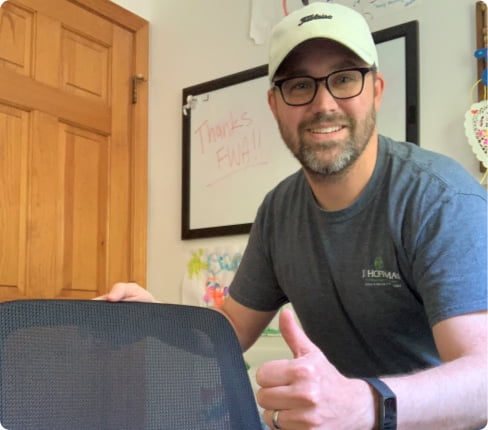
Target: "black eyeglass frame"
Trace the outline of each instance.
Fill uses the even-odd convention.
[[[273,82],[273,86],[278,88],[280,92],[282,98],[285,103],[290,106],[302,106],[307,105],[313,102],[317,93],[319,87],[319,83],[323,81],[328,91],[335,99],[344,100],[352,98],[359,96],[362,92],[364,88],[365,75],[370,72],[374,72],[377,70],[375,66],[369,67],[357,67],[338,70],[331,73],[325,76],[317,78],[308,75],[296,76],[289,77],[277,80]],[[330,89],[329,87],[328,80],[330,77],[338,73],[346,72],[348,71],[360,71],[362,79],[361,87],[358,93],[352,96],[344,97],[336,97]],[[296,104],[294,103],[290,103],[287,101],[283,92],[282,85],[287,81],[294,79],[298,79],[301,78],[308,78],[314,80],[315,88],[313,94],[309,102]]]

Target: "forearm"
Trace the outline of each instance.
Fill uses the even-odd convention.
[[[406,376],[381,378],[396,394],[397,398],[398,422],[398,430],[441,429],[445,430],[456,429],[480,429],[486,425],[487,415],[487,377],[486,358],[484,354],[479,356],[466,356],[427,370]]]

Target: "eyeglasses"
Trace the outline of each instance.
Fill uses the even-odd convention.
[[[348,99],[358,96],[362,92],[364,85],[364,76],[369,72],[376,69],[373,67],[359,67],[336,71],[326,76],[318,78],[314,78],[310,76],[303,76],[287,78],[275,81],[274,84],[279,89],[285,103],[291,106],[300,106],[308,104],[312,102],[317,92],[319,83],[323,81],[327,89],[332,96],[337,99]]]

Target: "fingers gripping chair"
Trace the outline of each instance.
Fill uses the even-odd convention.
[[[45,300],[27,300],[0,303],[0,427],[9,430],[93,430],[129,429],[140,430],[160,429],[177,430],[254,430],[262,428],[238,340],[228,321],[219,313],[208,309],[182,305],[135,303],[111,303],[96,301]]]

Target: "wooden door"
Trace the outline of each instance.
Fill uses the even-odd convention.
[[[114,282],[133,280],[145,286],[146,272],[147,92],[144,81],[139,87],[137,104],[132,104],[133,78],[137,73],[147,77],[148,23],[107,0],[8,0],[0,10],[0,300],[24,298],[91,298],[108,290]]]

